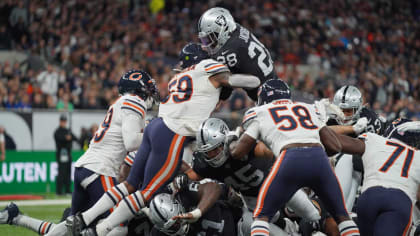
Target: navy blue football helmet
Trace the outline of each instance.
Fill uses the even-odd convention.
[[[204,50],[202,48],[200,44],[196,43],[188,43],[188,44],[184,46],[180,53],[179,58],[181,68],[184,69],[200,62],[201,60],[209,58],[209,54]]]
[[[155,102],[160,102],[158,90],[156,86],[155,80],[151,78],[151,76],[146,72],[142,70],[130,70],[123,75],[120,79],[118,85],[119,93],[122,95],[126,93],[129,93],[137,95],[141,98],[146,101],[151,99]]]
[[[267,80],[264,84],[259,87],[257,104],[258,106],[270,103],[273,101],[283,99],[291,99],[291,92],[288,85],[283,81],[280,79],[269,79],[271,80]]]
[[[385,131],[384,136],[388,138],[393,138],[401,141],[417,149],[420,149],[420,122],[418,121],[413,121],[409,119],[403,118],[399,118],[395,120],[387,127]]]

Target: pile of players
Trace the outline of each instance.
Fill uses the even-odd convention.
[[[75,182],[70,217],[58,224],[35,219],[20,213],[17,206],[13,203],[0,213],[0,222],[27,227],[43,235],[182,235],[250,235],[257,236],[280,235],[408,235],[409,231],[414,234],[411,217],[420,179],[420,123],[403,119],[388,124],[363,104],[362,95],[355,86],[345,86],[338,90],[332,103],[326,99],[310,104],[291,101],[292,95],[286,83],[277,78],[269,52],[252,33],[236,22],[225,8],[211,8],[202,15],[198,23],[200,44],[190,43],[180,53],[179,71],[168,84],[169,96],[159,100],[154,80],[143,70],[132,70],[123,75],[119,81],[120,97],[109,109],[105,118],[86,152],[76,163]],[[257,104],[244,114],[242,126],[231,132],[223,120],[209,117],[220,101],[228,99],[233,88],[242,88]],[[158,117],[151,120],[146,126],[146,110],[160,102]],[[184,151],[191,142],[194,149],[192,163],[187,163],[189,152]],[[360,185],[362,193],[354,205]]]

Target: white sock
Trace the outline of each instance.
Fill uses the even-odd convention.
[[[136,191],[135,193],[131,194],[123,199],[118,206],[109,216],[96,226],[96,230],[99,236],[104,236],[108,234],[111,230],[120,224],[133,218],[136,214],[140,212],[145,205],[143,198],[140,191]]]
[[[307,195],[301,189],[297,191],[287,203],[287,207],[289,207],[299,216],[303,218],[308,221],[316,221],[322,218],[321,217],[319,213],[319,212],[309,199]]]
[[[86,211],[82,213],[82,215],[83,219],[86,224],[87,225],[91,224],[96,218],[110,209],[119,203],[124,197],[128,195],[128,191],[124,184],[122,183],[115,186],[110,189],[98,200],[96,204]]]
[[[13,219],[13,224],[27,228],[42,235],[48,233],[52,228],[55,224],[51,223],[52,222],[47,222],[37,219],[24,215],[19,214],[21,215],[19,215]]]
[[[258,220],[254,220],[251,226],[251,236],[269,236],[269,223],[266,221]]]
[[[339,224],[338,225],[338,226],[340,233],[341,236],[360,236],[360,233],[358,228],[355,223],[351,220],[346,220],[348,221],[344,221]]]
[[[66,236],[67,234],[67,230],[66,221],[64,221],[57,224],[53,224],[53,225],[47,234],[43,235],[46,236]]]

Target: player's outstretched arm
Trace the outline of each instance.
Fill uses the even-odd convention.
[[[256,139],[245,133],[240,137],[240,139],[232,151],[231,149],[231,157],[235,159],[240,159],[246,156],[251,150],[255,145],[256,141]]]
[[[330,156],[335,154],[341,152],[342,147],[340,142],[338,140],[336,133],[328,127],[326,126],[325,126],[320,129],[319,133],[321,141],[325,148],[328,155]]]
[[[363,155],[363,154],[365,151],[365,142],[362,140],[358,138],[352,138],[348,136],[338,134],[337,136],[340,143],[342,147],[342,150],[340,150],[344,153],[353,154]]]
[[[212,182],[206,182],[208,183],[200,184],[198,190],[199,203],[197,204],[197,208],[187,213],[176,216],[172,218],[174,220],[179,219],[184,220],[191,223],[198,221],[200,217],[208,211],[215,203],[220,197],[222,193],[222,187],[218,183]]]
[[[210,77],[209,78],[213,85],[217,88],[222,86],[227,87],[248,88],[255,88],[259,86],[260,85],[260,81],[258,77],[252,75],[244,74],[232,74],[229,72],[223,72],[214,75]]]

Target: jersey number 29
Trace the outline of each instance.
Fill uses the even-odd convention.
[[[176,77],[171,80],[168,85],[169,94],[166,98],[161,101],[161,103],[165,103],[172,98],[174,102],[175,103],[179,103],[187,101],[191,99],[193,92],[193,84],[192,79],[189,75],[185,75],[179,78]]]

